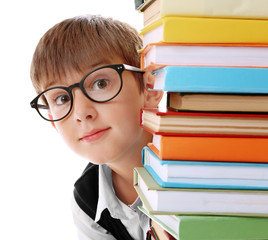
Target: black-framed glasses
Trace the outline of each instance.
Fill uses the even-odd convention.
[[[36,109],[40,116],[44,119],[48,121],[58,121],[63,119],[71,112],[73,104],[73,97],[72,90],[77,87],[81,89],[81,90],[87,98],[94,102],[102,103],[107,102],[111,100],[117,96],[120,92],[122,88],[123,84],[122,77],[122,72],[125,70],[136,72],[143,72],[141,69],[131,66],[124,64],[117,64],[113,65],[108,65],[97,68],[91,71],[84,76],[81,81],[72,85],[68,87],[60,86],[53,87],[46,90],[41,93],[30,102],[31,107]]]

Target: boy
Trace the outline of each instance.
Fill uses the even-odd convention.
[[[31,69],[31,78],[38,95],[30,104],[46,120],[51,121],[55,128],[69,146],[78,154],[88,159],[90,163],[79,180],[75,184],[74,197],[72,205],[74,218],[80,239],[143,239],[148,227],[148,219],[136,209],[141,203],[133,186],[133,168],[141,165],[141,150],[151,139],[151,135],[139,127],[139,116],[141,107],[157,107],[162,96],[162,92],[147,91],[148,88],[152,88],[153,80],[151,73],[143,73],[137,68],[140,64],[140,57],[137,51],[142,47],[141,40],[138,36],[136,30],[126,24],[112,19],[108,19],[97,16],[84,16],[65,20],[51,28],[41,39],[37,46],[33,57]]]

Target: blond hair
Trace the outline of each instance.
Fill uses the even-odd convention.
[[[74,71],[79,73],[83,73],[87,72],[91,62],[98,60],[113,59],[114,56],[120,57],[125,63],[137,67],[140,65],[140,56],[138,51],[142,46],[142,42],[134,28],[127,24],[111,18],[106,18],[94,15],[88,15],[67,19],[57,24],[46,32],[39,42],[35,50],[32,61],[30,74],[33,85],[38,94],[46,87],[56,81],[60,81],[69,71]],[[142,90],[143,84],[142,79],[138,79]]]

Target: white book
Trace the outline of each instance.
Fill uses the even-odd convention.
[[[145,3],[139,6],[139,11],[143,13],[144,21],[144,25],[147,25],[157,20],[162,17],[175,15],[191,17],[196,16],[194,17],[223,18],[258,19],[268,19],[268,0],[241,0],[243,1],[235,0],[149,0],[143,2]]]
[[[173,44],[156,44],[148,44],[142,51],[141,56],[141,67],[146,68],[150,66],[157,67],[161,67],[169,65],[172,66],[203,66],[244,67],[268,67],[268,45],[233,45],[227,44],[219,45],[197,44],[193,45]]]
[[[193,189],[189,188],[185,189],[177,188],[164,188],[157,184],[157,183],[144,167],[134,168],[134,186],[144,205],[150,214],[165,214],[189,214],[212,215],[226,215],[249,216],[268,216],[268,191],[253,190],[209,189]]]

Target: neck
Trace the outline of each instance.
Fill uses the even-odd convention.
[[[134,148],[128,150],[126,155],[121,157],[120,159],[113,163],[108,164],[111,169],[112,169],[113,173],[113,184],[117,197],[123,202],[128,205],[132,204],[136,200],[138,196],[136,191],[133,185],[133,171],[135,167],[142,167],[141,154],[142,148],[147,145],[147,143],[151,141],[152,137],[150,133],[144,132],[143,135],[142,140],[137,143]]]
[[[133,168],[128,174],[128,176],[124,176],[120,175],[113,171],[113,183],[116,195],[121,201],[127,205],[132,205],[130,204],[134,203],[138,196],[136,191],[133,186]]]

